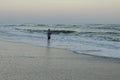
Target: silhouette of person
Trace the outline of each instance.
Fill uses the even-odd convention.
[[[51,32],[49,28],[47,34],[48,40],[52,39],[51,38]]]

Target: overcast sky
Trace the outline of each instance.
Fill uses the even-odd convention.
[[[0,24],[10,24],[27,23],[39,23],[52,24],[56,24],[60,23],[65,24],[77,24],[102,23],[110,24],[113,23],[120,23],[120,0],[0,0]]]

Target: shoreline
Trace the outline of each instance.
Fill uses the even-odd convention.
[[[76,54],[71,51],[62,49],[58,49],[47,47],[43,47],[31,45],[30,44],[6,42],[0,41],[0,80],[118,80],[120,79],[119,75],[120,73],[119,68],[120,70],[120,64],[119,62],[108,59],[105,59],[97,57],[81,54]]]
[[[104,59],[112,61],[112,60],[117,62],[120,63],[120,58],[109,57],[105,56],[93,55],[91,54],[79,53],[75,51],[71,51],[74,53],[78,55],[80,55],[78,54],[83,55],[90,56],[94,58]]]
[[[108,61],[108,60],[116,63],[120,63],[120,58],[111,57],[103,56],[95,55],[82,53],[78,53],[78,52],[67,49],[61,48],[49,47],[49,44],[47,42],[48,46],[41,46],[33,44],[26,43],[20,42],[6,41],[1,41],[0,39],[0,42],[6,43],[10,43],[17,44],[26,45],[35,47],[48,48],[53,49],[64,50],[70,52],[72,52],[72,54],[83,55],[88,56],[99,59],[104,59],[102,60]]]
[[[0,39],[0,42],[4,42],[8,43],[19,44],[27,45],[37,47],[48,48],[49,47],[50,49],[56,49],[63,50],[74,53],[75,54],[80,55],[84,55],[98,58],[105,59],[112,60],[116,61],[120,63],[120,58],[116,57],[111,57],[105,56],[95,55],[83,53],[81,53],[71,50],[63,48],[50,47],[49,46],[49,43],[47,43],[48,46],[42,46],[28,43],[20,42],[6,41],[1,41]]]

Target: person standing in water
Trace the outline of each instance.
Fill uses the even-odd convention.
[[[50,29],[48,29],[47,36],[48,40],[52,39],[51,38],[51,33]]]

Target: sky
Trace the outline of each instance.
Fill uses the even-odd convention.
[[[119,24],[120,20],[120,0],[0,0],[0,24],[13,24],[30,23],[36,23],[53,24],[99,24],[97,23],[104,24]]]

